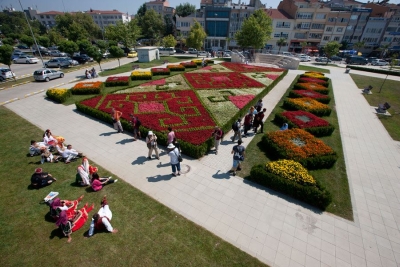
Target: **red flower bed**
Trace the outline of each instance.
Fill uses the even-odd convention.
[[[131,76],[111,76],[107,78],[106,83],[105,81],[106,86],[116,86],[125,85],[129,85],[130,77]]]
[[[220,88],[223,89],[230,88],[234,88],[265,87],[265,85],[246,76],[239,73],[233,72],[221,72],[217,73],[183,73],[190,85],[196,89],[216,89]]]
[[[297,97],[306,97],[314,99],[322,103],[326,104],[330,102],[330,98],[328,95],[322,94],[312,90],[292,90],[291,92],[290,90],[289,97],[299,98]]]
[[[304,128],[321,127],[329,126],[329,122],[325,121],[327,120],[322,119],[315,115],[305,111],[299,111],[287,111],[282,113],[282,115],[295,124],[300,128]]]
[[[254,95],[239,95],[237,96],[230,96],[228,97],[231,102],[237,107],[240,109],[241,109],[254,98]]]
[[[300,77],[298,81],[300,82],[311,83],[315,83],[320,84],[326,86],[328,85],[328,82],[327,81],[316,78],[306,77]]]
[[[239,63],[226,62],[221,63],[221,65],[233,71],[240,72],[282,72],[286,70],[279,68],[266,67]]]
[[[130,120],[129,114],[134,113],[141,121],[143,126],[151,130],[166,132],[169,126],[173,127],[177,137],[180,139],[195,145],[200,145],[210,138],[213,130],[216,124],[197,97],[194,91],[188,90],[181,91],[155,92],[145,92],[126,94],[119,94],[107,95],[97,109],[107,113],[111,113],[111,108],[115,107],[123,112],[123,119]],[[84,105],[95,108],[103,97],[101,96],[80,102]]]
[[[156,67],[158,68],[151,68],[151,71],[153,75],[169,75],[170,73],[170,69],[166,68]]]

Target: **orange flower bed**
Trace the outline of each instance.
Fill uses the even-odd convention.
[[[98,81],[96,82],[81,82],[76,84],[71,90],[72,94],[99,94],[101,90],[103,83],[103,82]]]
[[[300,110],[307,111],[315,115],[320,116],[329,116],[331,112],[331,110],[329,106],[311,98],[303,97],[305,98],[290,98],[285,100],[284,102],[284,106],[286,109],[293,110]]]

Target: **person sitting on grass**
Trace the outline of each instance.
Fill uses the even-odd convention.
[[[77,167],[76,183],[82,186],[89,186],[91,181],[91,178],[92,174],[98,171],[98,168],[90,165],[88,159],[85,157],[83,157],[81,165]]]
[[[81,195],[77,200],[70,201],[72,200],[62,200],[58,197],[48,203],[50,207],[50,213],[51,217],[55,220],[58,220],[61,211],[65,210],[69,219],[72,219],[75,215],[78,204],[80,203],[84,196],[85,195]]]
[[[99,211],[97,213],[93,215],[92,220],[88,234],[86,237],[90,237],[93,236],[95,230],[98,231],[102,231],[106,230],[109,232],[113,233],[113,234],[118,232],[118,230],[112,227],[111,223],[110,222],[112,219],[112,213],[110,209],[107,201],[106,196],[104,196],[102,201],[101,202],[101,207]]]
[[[65,160],[66,165],[67,164],[71,162],[71,160],[74,160],[79,157],[82,157],[82,153],[77,153],[79,152],[72,148],[72,145],[69,144],[64,151],[63,150],[62,156]]]
[[[100,191],[103,187],[105,185],[117,182],[119,180],[117,179],[113,180],[112,177],[113,176],[107,177],[102,177],[100,178],[97,172],[96,172],[92,174],[92,189],[95,191]]]
[[[39,188],[47,186],[51,184],[55,181],[58,180],[51,175],[51,174],[44,172],[43,172],[42,168],[37,168],[36,167],[35,172],[31,177],[31,185],[35,188]]]
[[[42,142],[36,142],[35,140],[31,140],[31,144],[29,149],[29,153],[31,157],[39,155],[41,155],[41,149],[47,148],[45,144]]]
[[[46,148],[42,148],[41,151],[41,163],[43,164],[45,162],[58,163],[58,160],[59,156],[53,156],[53,154]]]

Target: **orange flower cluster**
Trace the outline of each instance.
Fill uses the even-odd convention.
[[[317,90],[315,91],[324,90],[329,90],[326,87],[320,84],[316,83],[310,83],[304,82],[306,83],[301,82],[303,83],[297,83],[295,86],[295,88],[298,88],[308,90]]]
[[[296,160],[312,157],[322,156],[327,155],[334,155],[335,153],[332,148],[327,145],[323,142],[304,130],[297,128],[293,128],[293,129],[282,131],[271,132],[267,134],[268,138],[286,152],[286,158]]]
[[[305,98],[291,98],[287,99],[288,102],[295,105],[298,109],[311,112],[321,110],[329,110],[330,108],[329,106],[311,98],[303,97]]]
[[[102,86],[103,82],[99,81],[95,82],[82,82],[78,83],[72,88],[73,90],[78,89],[100,89]]]

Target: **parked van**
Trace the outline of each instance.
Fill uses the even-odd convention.
[[[162,47],[158,48],[158,49],[160,53],[160,55],[174,55],[176,52],[174,48],[172,47]]]
[[[349,64],[354,64],[365,65],[369,62],[368,61],[366,58],[359,56],[353,56],[346,58],[346,63]]]

